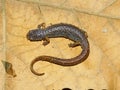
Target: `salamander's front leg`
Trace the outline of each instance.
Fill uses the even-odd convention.
[[[45,29],[46,25],[45,23],[42,23],[38,25],[37,28],[41,29]]]
[[[49,44],[50,42],[49,38],[47,37],[45,37],[43,41],[44,41],[43,44],[45,46]]]
[[[74,47],[82,45],[79,43],[81,42],[76,42],[68,44],[68,46],[73,48]]]

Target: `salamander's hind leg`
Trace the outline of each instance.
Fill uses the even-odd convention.
[[[37,28],[41,29],[45,29],[46,25],[45,23],[42,23],[38,25]]]
[[[43,41],[44,41],[43,44],[45,46],[49,44],[50,42],[49,38],[47,37],[45,37]]]
[[[68,46],[73,48],[74,47],[82,45],[79,43],[81,42],[76,42],[68,44]]]

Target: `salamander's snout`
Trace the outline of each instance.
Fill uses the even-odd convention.
[[[29,31],[26,36],[26,37],[28,40],[32,40],[33,38],[32,39],[33,34],[32,36],[32,31]]]
[[[28,40],[33,41],[37,41],[39,37],[37,36],[39,35],[37,30],[31,30],[27,33],[26,37]]]

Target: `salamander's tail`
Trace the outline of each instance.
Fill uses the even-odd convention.
[[[89,54],[89,49],[86,49],[82,51],[81,54],[73,58],[69,59],[63,59],[55,57],[47,56],[40,56],[36,58],[31,62],[30,69],[33,74],[40,76],[44,75],[44,73],[40,73],[36,72],[33,68],[34,64],[39,61],[45,61],[59,65],[64,66],[73,66],[78,64],[84,61],[84,59],[85,61]]]
[[[53,62],[59,58],[57,58],[49,56],[40,56],[36,58],[31,62],[30,67],[31,72],[35,74],[36,75],[40,76],[44,75],[44,73],[40,73],[36,72],[33,68],[34,64],[39,61],[47,61],[53,63],[55,63]]]

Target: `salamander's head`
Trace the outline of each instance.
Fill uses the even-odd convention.
[[[44,34],[43,32],[45,31],[38,29],[33,29],[35,30],[30,30],[27,34],[27,36],[26,36],[28,40],[33,41],[39,41],[43,40],[45,35]]]

